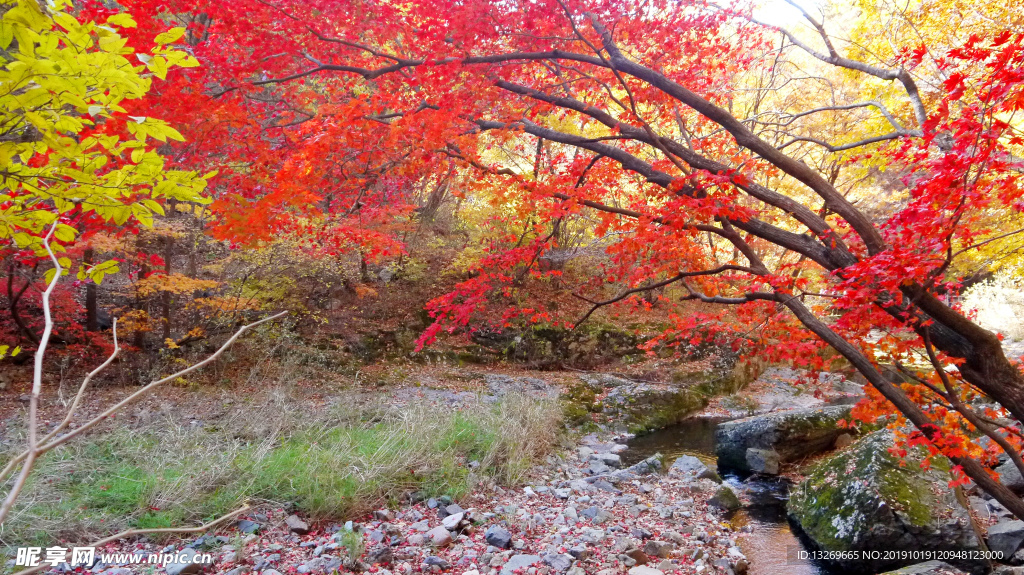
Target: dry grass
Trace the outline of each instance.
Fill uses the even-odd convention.
[[[353,396],[336,397],[332,409],[313,409],[294,400],[282,384],[257,402],[240,401],[214,425],[198,425],[166,415],[134,429],[120,429],[56,450],[39,467],[17,510],[0,531],[0,543],[9,546],[87,541],[127,527],[156,527],[191,524],[220,515],[248,498],[293,505],[313,518],[341,520],[398,499],[413,490],[459,497],[487,480],[513,485],[554,448],[563,423],[558,403],[510,395],[497,403],[473,405],[458,411],[418,402],[399,409]],[[465,464],[474,460],[481,464],[473,471]]]

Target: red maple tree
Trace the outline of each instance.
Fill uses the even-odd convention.
[[[988,224],[991,211],[1021,212],[1021,134],[1011,118],[1024,107],[1024,35],[1009,32],[973,38],[933,59],[943,80],[923,92],[914,73],[926,51],[916,45],[887,65],[846,58],[821,23],[804,14],[819,36],[814,43],[754,22],[747,11],[715,8],[702,2],[569,0],[436,2],[241,0],[234,2],[128,0],[125,5],[145,31],[175,21],[188,27],[188,45],[204,66],[173,72],[145,103],[180,121],[186,140],[178,161],[222,170],[216,185],[217,235],[238,241],[301,232],[333,250],[360,248],[395,253],[403,248],[381,227],[394,215],[408,212],[411,183],[454,164],[470,170],[534,226],[528,241],[492,246],[469,279],[428,306],[435,321],[420,341],[428,345],[440,332],[464,329],[488,307],[501,306],[525,272],[543,278],[560,272],[538,266],[539,256],[558,247],[558,224],[567,216],[587,212],[601,220],[594,232],[605,239],[608,262],[579,295],[597,309],[611,304],[642,305],[636,294],[670,286],[674,300],[721,304],[726,312],[676,315],[658,341],[677,346],[699,337],[760,344],[762,353],[814,369],[826,368],[823,345],[834,348],[871,383],[871,393],[856,411],[865,420],[894,411],[917,429],[908,439],[949,457],[961,471],[1021,518],[1024,502],[998,482],[981,462],[987,453],[971,438],[980,433],[992,439],[987,455],[1003,449],[1022,471],[1020,422],[1024,420],[1024,375],[1004,353],[999,338],[944,298],[958,280],[947,272],[957,257],[1006,232]],[[893,110],[878,102],[832,102],[786,113],[747,115],[740,97],[750,71],[774,72],[774,56],[793,50],[854,76],[891,85]],[[888,184],[906,197],[888,210],[870,210],[837,186],[833,167],[870,157],[900,176]],[[852,109],[878,111],[886,129],[854,141],[830,142],[795,128],[797,118]],[[532,172],[497,162],[491,150],[534,143],[547,152]],[[500,317],[577,324],[539,301],[500,310]],[[916,366],[898,362],[896,383],[880,364],[909,356],[918,357]],[[839,159],[829,164],[809,162],[808,148]],[[975,407],[980,395],[996,403],[990,410]],[[311,228],[304,217],[315,212],[323,223]],[[611,298],[600,295],[611,285],[625,287]]]

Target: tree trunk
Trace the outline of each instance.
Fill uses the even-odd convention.
[[[89,281],[86,285],[85,305],[86,317],[85,327],[88,332],[95,332],[99,331],[98,321],[97,298],[97,291],[95,282]],[[87,268],[93,264],[94,252],[93,247],[88,247],[83,254],[83,262]]]
[[[162,334],[163,342],[171,338],[171,305],[172,297],[170,291],[166,291],[161,295],[162,305]],[[173,256],[174,246],[174,238],[168,235],[164,240],[165,245],[164,262],[164,274],[169,277],[171,273],[171,261]]]
[[[133,345],[139,349],[143,349],[146,343],[145,330],[140,328],[135,331]],[[138,302],[138,309],[144,313],[148,322],[149,316],[149,309],[148,298],[142,299]],[[144,261],[141,265],[139,275],[139,279],[145,279],[150,273],[150,269],[148,263]]]

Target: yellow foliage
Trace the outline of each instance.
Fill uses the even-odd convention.
[[[182,274],[176,273],[167,274],[157,273],[140,280],[134,284],[136,294],[140,297],[147,297],[167,293],[175,295],[190,294],[204,290],[214,289],[220,286],[220,282],[212,280],[206,280],[191,278]]]
[[[162,78],[170,66],[198,66],[196,59],[185,52],[162,45],[181,28],[156,38],[158,46],[148,54],[134,54],[116,29],[136,25],[126,13],[113,16],[106,24],[77,21],[70,0],[54,0],[45,4],[32,0],[0,0],[0,86],[0,119],[5,135],[0,145],[0,240],[24,248],[41,249],[40,237],[59,214],[79,209],[120,225],[132,219],[151,227],[154,214],[163,214],[163,207],[156,199],[169,198],[191,202],[205,202],[201,195],[208,177],[192,172],[167,169],[156,147],[169,139],[182,140],[181,134],[161,119],[126,116],[122,101],[143,98],[153,82],[146,71]],[[125,139],[110,133],[87,133],[94,125],[121,121],[134,137]],[[61,243],[73,242],[78,230],[60,223],[54,230],[55,250],[62,251]]]

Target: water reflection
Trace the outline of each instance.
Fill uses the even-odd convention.
[[[784,477],[744,476],[726,472],[722,479],[749,503],[728,517],[734,526],[747,532],[739,541],[739,546],[750,562],[750,575],[838,575],[843,572],[813,561],[799,559],[798,550],[809,548],[809,542],[795,532],[787,519],[785,509],[790,483]],[[682,455],[693,455],[709,463],[715,463],[715,428],[726,419],[692,418],[678,424],[629,441],[630,449],[621,455],[624,463],[631,465],[659,452],[670,462]]]

